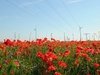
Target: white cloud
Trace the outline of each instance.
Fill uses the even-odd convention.
[[[69,3],[75,3],[83,1],[84,0],[69,0],[68,4]]]

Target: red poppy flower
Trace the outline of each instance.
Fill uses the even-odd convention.
[[[88,54],[83,53],[82,56],[86,58],[88,57]]]
[[[48,66],[50,66],[54,64],[50,61],[47,62]]]
[[[4,44],[11,46],[13,46],[13,42],[9,39],[5,40],[4,39]]]
[[[92,75],[89,73],[87,74],[85,75]]]
[[[89,48],[84,48],[84,52],[87,53],[89,52]]]
[[[67,67],[67,64],[65,62],[61,61],[60,62],[59,60],[58,65],[62,67]]]
[[[77,49],[76,52],[77,53],[81,53],[82,50]]]
[[[100,53],[96,50],[95,49],[94,54],[98,54]]]
[[[16,51],[15,55],[20,56],[22,55],[22,52],[20,51]]]
[[[52,65],[48,67],[48,70],[51,71],[56,70],[56,67]]]
[[[83,47],[79,46],[77,46],[77,49],[82,50],[83,50]]]
[[[77,59],[76,58],[75,63],[78,67],[79,63],[79,60]]]
[[[91,58],[89,57],[87,57],[87,61],[90,62]]]
[[[58,55],[57,57],[53,52],[48,51],[50,52],[47,52],[45,55],[45,59],[44,57],[43,61],[48,62],[53,60],[57,60],[58,59]]]
[[[10,74],[13,75],[14,75],[14,71],[11,71]]]
[[[100,70],[97,70],[97,74],[100,75]]]
[[[46,57],[44,55],[40,50],[37,54],[37,56],[43,59]]]
[[[52,52],[47,52],[46,54],[48,57],[53,59],[56,60],[58,59],[57,55]]]
[[[3,75],[7,75],[7,73],[5,71]]]
[[[94,67],[98,68],[100,65],[98,63],[94,63]]]
[[[1,43],[0,46],[0,47],[2,50],[6,47],[5,46],[4,47]]]
[[[68,56],[70,53],[69,49],[68,51],[67,49],[64,54],[64,56]]]
[[[61,75],[61,73],[59,72],[55,72],[55,74],[53,75]]]
[[[14,65],[17,66],[19,66],[19,62],[18,61],[14,61]]]
[[[51,40],[56,41],[54,38],[51,38]]]

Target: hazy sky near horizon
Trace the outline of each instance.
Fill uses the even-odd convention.
[[[97,37],[94,37],[97,39],[98,35],[99,37],[98,31],[100,31],[100,0],[0,0],[0,41],[4,40],[2,39],[8,39],[6,38],[13,39],[18,39],[18,38],[22,40],[29,40],[30,37],[31,41],[33,39],[35,39],[35,28],[37,32],[37,38],[41,38],[46,37],[50,39],[52,32],[52,37],[53,37],[59,40],[63,40],[64,39],[64,35],[65,33],[65,38],[69,37],[72,41],[72,39],[76,39],[79,40],[80,38],[79,26],[83,28],[81,28],[82,35],[82,39],[85,40],[86,38],[86,37],[85,33],[89,33],[88,38],[92,39],[92,36],[95,32]]]

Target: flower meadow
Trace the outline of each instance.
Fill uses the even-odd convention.
[[[38,39],[35,41],[31,41],[23,40],[25,41],[17,40],[13,40],[7,39],[3,41],[5,42],[0,42],[0,75],[100,75],[100,41],[60,41],[53,38],[50,39],[52,40],[49,40],[46,38],[42,39]]]

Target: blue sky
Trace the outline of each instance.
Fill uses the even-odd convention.
[[[35,28],[37,32],[37,38],[41,38],[46,37],[50,39],[52,32],[52,37],[53,37],[59,40],[64,40],[64,33],[65,35],[65,39],[70,38],[70,40],[75,39],[75,40],[79,40],[80,38],[79,26],[81,27],[82,37],[83,40],[86,40],[86,36],[85,33],[89,33],[88,38],[89,39],[93,39],[93,37],[91,36],[95,35],[95,38],[96,40],[100,33],[98,33],[100,30],[100,0],[0,0],[0,41],[3,41],[3,39],[8,39],[6,38],[13,39],[18,39],[18,38],[22,40],[29,40],[29,38],[32,40],[36,39],[35,38]]]

